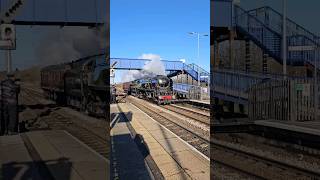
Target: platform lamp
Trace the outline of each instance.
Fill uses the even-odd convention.
[[[197,37],[197,60],[199,64],[201,64],[200,59],[200,37],[204,36],[202,37],[208,36],[208,34],[196,32],[189,32],[190,35],[196,35]],[[197,72],[198,78],[198,85],[200,88],[200,100],[202,100],[201,91],[201,87],[200,72],[199,67]]]
[[[115,67],[117,63],[117,61],[115,61],[110,67],[110,76],[112,79],[112,84],[114,84],[114,83],[115,79],[114,81],[115,77]]]
[[[316,46],[314,48],[314,96],[315,94],[314,101],[314,112],[315,120],[317,120],[318,114],[318,110],[319,106],[318,105],[319,101],[318,86],[318,76],[317,78],[318,74],[317,72],[318,68],[318,64],[317,62],[319,57],[318,52],[319,54],[319,48],[320,47]]]

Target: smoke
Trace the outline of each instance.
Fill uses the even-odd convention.
[[[153,77],[157,75],[165,75],[165,67],[163,63],[161,62],[161,58],[159,55],[153,54],[143,54],[137,58],[142,59],[147,59],[151,60],[151,61],[144,65],[144,66],[141,71],[136,70],[128,71],[122,77],[122,82],[126,82],[133,81],[133,80],[147,77]]]
[[[74,60],[88,56],[103,53],[105,53],[106,47],[108,46],[106,41],[107,39],[107,26],[100,26],[102,27],[90,29],[86,27],[78,27],[74,28],[67,27],[53,30],[46,35],[46,37],[41,40],[36,49],[36,56],[39,64],[43,66],[53,64],[57,64]]]

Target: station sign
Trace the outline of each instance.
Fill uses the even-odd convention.
[[[15,26],[12,24],[1,24],[0,27],[0,49],[5,50],[12,50],[16,49],[16,33]]]
[[[110,77],[115,77],[115,69],[111,68],[113,69],[110,69]]]
[[[288,51],[311,51],[315,50],[315,47],[313,46],[289,46],[288,49]]]
[[[300,91],[301,92],[303,96],[310,96],[310,89],[311,91],[310,85],[309,83],[305,84],[299,83],[300,84],[295,84],[295,89],[296,91]]]

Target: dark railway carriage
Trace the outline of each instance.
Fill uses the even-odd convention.
[[[131,82],[127,82],[123,83],[123,89],[124,93],[129,94],[127,95],[131,95],[128,93],[130,93],[129,89],[130,89]]]
[[[56,100],[59,104],[62,103],[63,103],[64,99],[62,98],[64,93],[64,75],[67,69],[67,67],[65,64],[62,64],[58,65],[54,65],[46,67],[41,70],[41,86],[45,93],[46,97]]]
[[[128,94],[141,98],[144,98],[152,100],[159,104],[167,104],[171,103],[174,98],[173,93],[173,83],[171,79],[166,76],[162,75],[157,75],[156,77],[150,78],[137,79],[130,84],[130,86]]]
[[[47,97],[57,102],[57,103],[74,107],[93,115],[101,116],[105,116],[107,92],[107,67],[105,61],[105,55],[101,54],[100,55],[92,56],[80,59],[76,61],[71,62],[58,65],[54,65],[46,67],[41,70],[41,86],[45,93]]]

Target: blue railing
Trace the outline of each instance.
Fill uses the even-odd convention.
[[[163,63],[165,67],[165,71],[168,72],[184,71],[187,73],[193,78],[197,80],[198,78],[198,72],[200,72],[200,80],[203,82],[209,82],[208,78],[205,77],[210,77],[210,74],[202,68],[194,64],[188,65],[180,61],[175,61],[161,60]],[[150,62],[152,61],[148,59],[138,59],[118,58],[111,58],[110,61],[110,65],[115,64],[113,63],[117,62],[114,68],[116,69],[131,70],[142,70],[145,65]]]
[[[137,59],[119,58],[110,58],[110,65],[111,65],[116,62],[118,63],[115,65],[115,69],[134,70],[140,70],[148,63],[152,61],[148,59]],[[183,68],[184,64],[180,61],[174,61],[160,60],[163,62],[166,71],[173,71],[180,70]]]
[[[258,83],[263,81],[263,80],[267,78],[263,75],[254,74],[250,74],[243,72],[237,72],[225,70],[215,70],[213,74],[213,78],[214,86],[217,87],[222,87],[225,89],[246,93],[251,86]]]
[[[220,94],[226,94],[226,96],[231,96],[236,97],[240,95],[241,95],[241,98],[245,98],[248,96],[248,92],[251,87],[256,84],[257,84],[271,80],[282,80],[286,78],[287,79],[298,80],[311,80],[312,78],[303,77],[299,76],[287,76],[285,77],[281,74],[274,74],[256,73],[250,72],[252,73],[248,73],[244,71],[219,70],[218,70],[214,70],[213,77],[213,85],[214,91]]]
[[[173,90],[185,93],[188,93],[189,91],[192,87],[192,85],[179,83],[174,83],[173,86]]]

